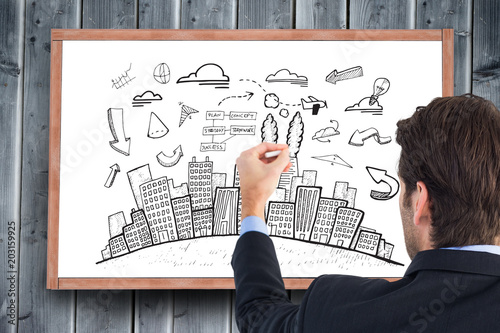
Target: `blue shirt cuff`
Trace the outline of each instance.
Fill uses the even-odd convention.
[[[247,232],[251,231],[255,231],[260,232],[264,234],[269,235],[267,226],[265,222],[260,218],[256,216],[246,216],[241,223],[240,236]]]

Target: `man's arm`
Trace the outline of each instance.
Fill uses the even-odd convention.
[[[289,169],[290,165],[287,146],[264,143],[258,146],[243,152],[237,161],[242,199],[242,234],[238,241],[233,255],[232,264],[234,270],[236,290],[236,315],[238,326],[241,332],[291,332],[297,328],[297,319],[298,306],[291,304],[284,287],[279,265],[273,243],[266,233],[266,228],[264,220],[264,207],[267,200],[275,189],[281,173]],[[281,154],[274,158],[265,158],[264,153],[274,150],[281,150]]]

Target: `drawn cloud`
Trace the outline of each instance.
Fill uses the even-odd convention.
[[[277,108],[279,105],[279,98],[276,94],[272,93],[270,93],[265,96],[264,106],[268,108]]]
[[[321,129],[315,133],[315,134],[312,138],[313,140],[317,140],[321,142],[329,142],[329,140],[327,138],[332,136],[340,134],[340,133],[336,128],[332,127],[328,127]]]
[[[191,73],[187,76],[182,77],[177,80],[177,83],[184,83],[195,82],[209,84],[215,84],[228,83],[230,79],[226,74],[225,76],[223,69],[219,65],[212,63],[208,63],[210,64],[205,64],[198,68],[195,72]]]
[[[158,100],[162,100],[162,99],[161,95],[153,93],[152,91],[147,91],[142,94],[143,95],[138,95],[133,98],[134,101],[143,101]]]
[[[365,97],[367,98],[363,98],[360,102],[346,108],[345,111],[361,111],[366,110],[364,111],[377,110],[383,110],[383,107],[379,105],[378,101],[375,101],[373,105],[369,105],[370,97]]]
[[[266,81],[269,83],[285,83],[296,84],[302,86],[307,86],[308,82],[308,78],[304,76],[299,76],[299,75],[295,73],[291,73],[288,69],[282,69],[273,74],[271,74],[267,76]]]

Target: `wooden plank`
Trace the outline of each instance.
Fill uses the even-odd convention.
[[[0,314],[0,332],[17,332],[19,296],[19,239],[20,217],[21,184],[22,126],[23,45],[24,37],[24,4],[15,0],[0,1],[0,25],[1,29],[0,48],[0,103],[0,154],[2,161],[0,168],[0,182],[4,195],[0,195],[0,238],[2,242],[2,252],[6,253],[0,257],[0,266],[4,274],[0,282],[0,304],[2,304],[2,310]]]
[[[454,76],[455,80],[454,87],[454,94],[459,95],[471,92],[472,52],[472,0],[455,1],[451,0],[417,0],[417,4],[416,13],[417,13],[416,24],[416,29],[439,29],[450,28],[454,29]]]
[[[173,291],[163,290],[140,290],[135,291],[134,328],[134,332],[138,333],[142,332],[146,333],[151,332],[173,332],[174,314],[174,306]],[[180,16],[181,0],[173,0],[169,1],[159,0],[147,0],[139,2],[139,9],[138,16],[140,29],[172,29],[180,27]]]
[[[333,1],[323,0],[297,0],[296,5],[296,29],[346,29],[347,11],[347,7],[346,0]]]
[[[123,29],[115,30],[57,30],[53,31],[53,38],[56,40],[382,40],[409,41],[428,40],[440,41],[442,38],[442,30],[385,30],[381,29],[367,30],[352,29],[344,30],[320,30],[302,29],[262,30],[255,29],[247,30],[153,30],[127,30]]]
[[[497,108],[500,108],[500,49],[499,45],[500,35],[500,1],[479,0],[474,1],[473,36],[473,66],[472,64],[473,73],[472,92],[477,95],[481,96],[490,100],[495,104]]]
[[[181,29],[236,29],[236,18],[237,0],[182,0],[181,19]]]
[[[174,332],[179,333],[185,332],[189,333],[193,332],[216,333],[230,332],[231,326],[231,291],[189,291],[176,291],[174,298],[175,302],[174,307]]]
[[[415,27],[414,16],[414,0],[401,0],[397,1],[389,0],[355,0],[350,2],[350,7],[349,28],[356,29],[411,29]]]
[[[76,332],[115,332],[119,333],[131,331],[133,326],[133,302],[131,302],[132,291],[112,290],[96,290],[92,291],[80,291],[77,293]]]
[[[293,1],[291,0],[270,1],[264,0],[239,0],[238,21],[238,29],[289,29],[294,28],[293,19]]]
[[[444,97],[453,96],[454,90],[454,84],[453,86],[454,78],[454,70],[453,51],[454,47],[453,42],[454,42],[453,35],[453,29],[443,29],[443,41],[442,48],[443,52],[442,57],[442,94]]]
[[[95,0],[83,0],[82,5],[82,27],[86,29],[126,29],[137,28],[136,15],[136,0],[109,0],[105,1]]]
[[[93,291],[77,291],[76,332],[97,332],[105,330],[115,332],[128,332],[132,331],[134,314],[133,313],[134,304],[132,291],[113,291],[107,290]],[[136,14],[136,1],[130,1],[114,0],[110,1],[84,0],[82,4],[82,27],[86,29],[132,29],[137,27]]]
[[[77,1],[61,1],[26,2],[24,95],[22,176],[20,260],[19,332],[66,332],[74,330],[74,292],[46,291],[47,245],[47,217],[49,130],[49,95],[51,38],[50,37],[50,28],[79,28],[80,13]]]
[[[163,0],[139,0],[138,19],[138,29],[176,29],[180,28],[180,16],[181,0],[171,0],[167,1]]]
[[[156,332],[160,333],[173,331],[174,304],[172,291],[158,290],[150,290],[146,291],[136,292],[135,307],[134,333],[145,332]]]
[[[58,266],[59,244],[59,193],[60,177],[59,179],[60,164],[61,106],[62,63],[62,41],[56,41],[51,43],[51,74],[50,83],[51,89],[50,94],[50,126],[49,149],[49,156],[50,160],[49,167],[49,191],[48,196],[49,200],[48,215],[48,226],[47,271],[47,289],[58,289]]]

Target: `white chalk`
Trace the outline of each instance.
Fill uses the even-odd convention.
[[[274,151],[267,152],[263,155],[267,158],[270,158],[278,156],[281,152],[281,150],[278,150]]]

